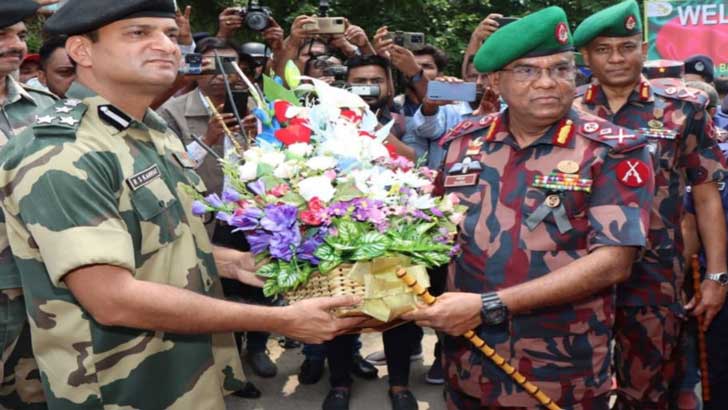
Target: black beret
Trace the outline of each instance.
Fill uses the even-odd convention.
[[[11,26],[34,14],[40,8],[39,4],[32,0],[2,0],[0,3],[0,28],[3,28]]]
[[[47,21],[44,28],[47,33],[54,35],[77,35],[92,32],[104,26],[120,20],[142,17],[154,17],[175,18],[175,0],[70,0],[52,16]]]
[[[714,78],[714,65],[713,61],[710,57],[703,55],[696,55],[689,58],[685,61],[685,72],[702,76],[707,82],[713,82]]]

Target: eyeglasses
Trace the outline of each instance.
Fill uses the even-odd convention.
[[[514,80],[521,82],[532,82],[538,80],[541,76],[543,71],[547,71],[550,78],[557,80],[574,80],[576,76],[576,68],[571,64],[560,64],[555,66],[545,68],[534,66],[520,66],[510,69],[505,69],[499,70],[512,73]]]

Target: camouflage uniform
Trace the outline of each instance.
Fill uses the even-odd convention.
[[[460,227],[460,244],[464,252],[451,263],[448,287],[450,291],[482,293],[504,289],[541,277],[582,257],[602,246],[644,246],[653,181],[649,154],[640,139],[618,141],[607,137],[628,132],[601,119],[571,110],[568,115],[530,146],[521,149],[507,130],[508,112],[461,123],[443,139],[450,142],[444,171],[446,192],[455,193],[469,210]],[[576,303],[540,309],[513,317],[507,325],[496,327],[481,326],[476,332],[564,409],[598,409],[610,387],[611,338],[614,313],[614,288],[609,288]],[[448,337],[445,342],[446,378],[450,392],[449,408],[470,408],[475,400],[484,408],[540,408],[532,398],[463,338]],[[625,170],[629,165],[635,167],[637,174]],[[460,168],[469,168],[462,174]]]
[[[683,245],[680,226],[686,183],[695,185],[718,181],[722,178],[722,155],[715,141],[712,122],[705,110],[706,98],[700,93],[689,90],[673,82],[650,82],[643,78],[626,103],[617,113],[611,112],[606,96],[598,85],[591,85],[579,90],[575,106],[583,110],[648,136],[650,149],[655,157],[656,175],[655,197],[650,218],[649,245],[640,259],[635,263],[629,280],[618,287],[617,306],[615,363],[619,388],[619,405],[628,408],[667,408],[669,382],[679,371],[673,352],[677,345],[684,314],[680,292],[684,281]]]
[[[5,233],[5,224],[4,215],[0,212],[0,351],[0,408],[13,409],[45,409],[44,399],[40,379],[37,373],[37,365],[34,360],[30,341],[30,332],[26,316],[19,275]],[[10,76],[6,76],[6,102],[0,109],[0,146],[5,145],[9,139],[14,137],[35,120],[35,113],[45,109],[54,103],[55,99],[51,94],[22,85]]]
[[[100,409],[105,408],[168,409],[224,409],[223,394],[242,388],[243,375],[232,334],[188,335],[103,326],[93,320],[63,283],[64,274],[90,264],[110,264],[128,269],[139,280],[162,283],[210,296],[222,295],[210,244],[201,221],[190,213],[192,199],[182,188],[188,184],[203,192],[204,187],[179,141],[150,109],[142,122],[136,121],[77,83],[67,92],[69,97],[40,115],[33,127],[11,141],[0,154],[4,167],[0,175],[9,241],[22,278],[33,344],[50,409]]]

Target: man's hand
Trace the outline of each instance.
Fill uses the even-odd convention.
[[[304,29],[305,24],[312,24],[316,22],[314,17],[305,15],[301,15],[296,17],[291,27],[291,32],[289,37],[289,41],[292,45],[297,47],[301,45],[305,39],[311,37],[311,34],[309,30]]]
[[[373,47],[377,54],[383,57],[388,59],[390,58],[389,47],[393,44],[393,40],[391,37],[387,26],[383,26],[378,29],[375,34],[373,38]]]
[[[436,303],[431,306],[421,307],[416,310],[403,315],[402,319],[415,321],[418,326],[425,327],[429,327],[453,336],[460,336],[470,330],[477,328],[481,323],[481,316],[482,300],[480,294],[470,293],[445,293],[439,297]]]
[[[215,262],[221,277],[238,281],[248,285],[260,288],[264,287],[264,281],[256,275],[257,270],[265,264],[265,261],[256,265],[255,256],[249,252],[243,252],[230,248],[219,246],[213,246],[213,254]]]
[[[175,19],[178,26],[179,27],[178,44],[188,46],[193,44],[193,39],[191,29],[190,19],[192,7],[187,5],[183,13],[179,10],[176,11],[176,15]]]
[[[504,17],[500,14],[496,13],[491,13],[480,23],[471,35],[471,41],[475,42],[479,45],[481,44],[495,32],[499,27],[499,23],[494,19]]]
[[[716,315],[720,312],[726,299],[726,295],[728,291],[728,287],[724,287],[715,281],[706,279],[701,283],[702,298],[700,303],[696,303],[695,297],[685,306],[686,310],[692,311],[691,314],[696,317],[703,316],[703,331],[707,331]]]
[[[228,39],[233,36],[236,31],[242,27],[243,23],[243,18],[240,14],[240,8],[234,7],[229,7],[222,11],[219,17],[219,28],[216,37]]]
[[[329,44],[341,52],[348,57],[354,57],[355,53],[356,46],[348,41],[344,34],[339,34],[335,35],[332,35]]]
[[[283,47],[284,36],[285,37],[283,28],[279,25],[273,17],[269,17],[269,26],[262,32],[262,36],[265,42],[271,50],[271,51],[275,52],[281,50]]]
[[[219,142],[225,135],[223,124],[224,123],[232,133],[236,133],[240,132],[240,128],[234,115],[229,113],[223,113],[216,116],[211,116],[208,122],[208,128],[203,140],[208,146],[213,146],[219,143]],[[218,112],[222,111],[224,105],[220,105],[218,108]]]
[[[418,74],[422,69],[420,65],[416,61],[413,53],[409,50],[403,47],[392,44],[389,46],[388,50],[392,64],[408,78],[410,78]]]
[[[330,310],[341,307],[353,307],[361,301],[352,296],[339,296],[337,297],[308,299],[283,308],[283,315],[285,319],[280,329],[275,329],[275,332],[305,343],[314,344],[319,344],[334,338],[358,327],[365,322],[368,318],[337,318]]]

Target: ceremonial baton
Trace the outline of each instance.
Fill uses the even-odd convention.
[[[467,339],[480,351],[527,392],[533,396],[538,402],[549,410],[563,410],[537,386],[530,382],[519,372],[512,366],[472,330],[471,330],[462,335]],[[437,299],[429,293],[425,287],[418,283],[416,278],[403,269],[399,269],[396,274],[400,279],[404,281],[409,288],[428,305],[433,305]]]
[[[710,401],[710,389],[708,375],[708,361],[707,348],[705,334],[703,330],[703,316],[697,316],[698,328],[698,336],[699,362],[701,374],[702,395],[704,401]],[[699,304],[702,298],[701,283],[702,282],[701,278],[699,260],[697,255],[693,255],[691,261],[695,303]]]

